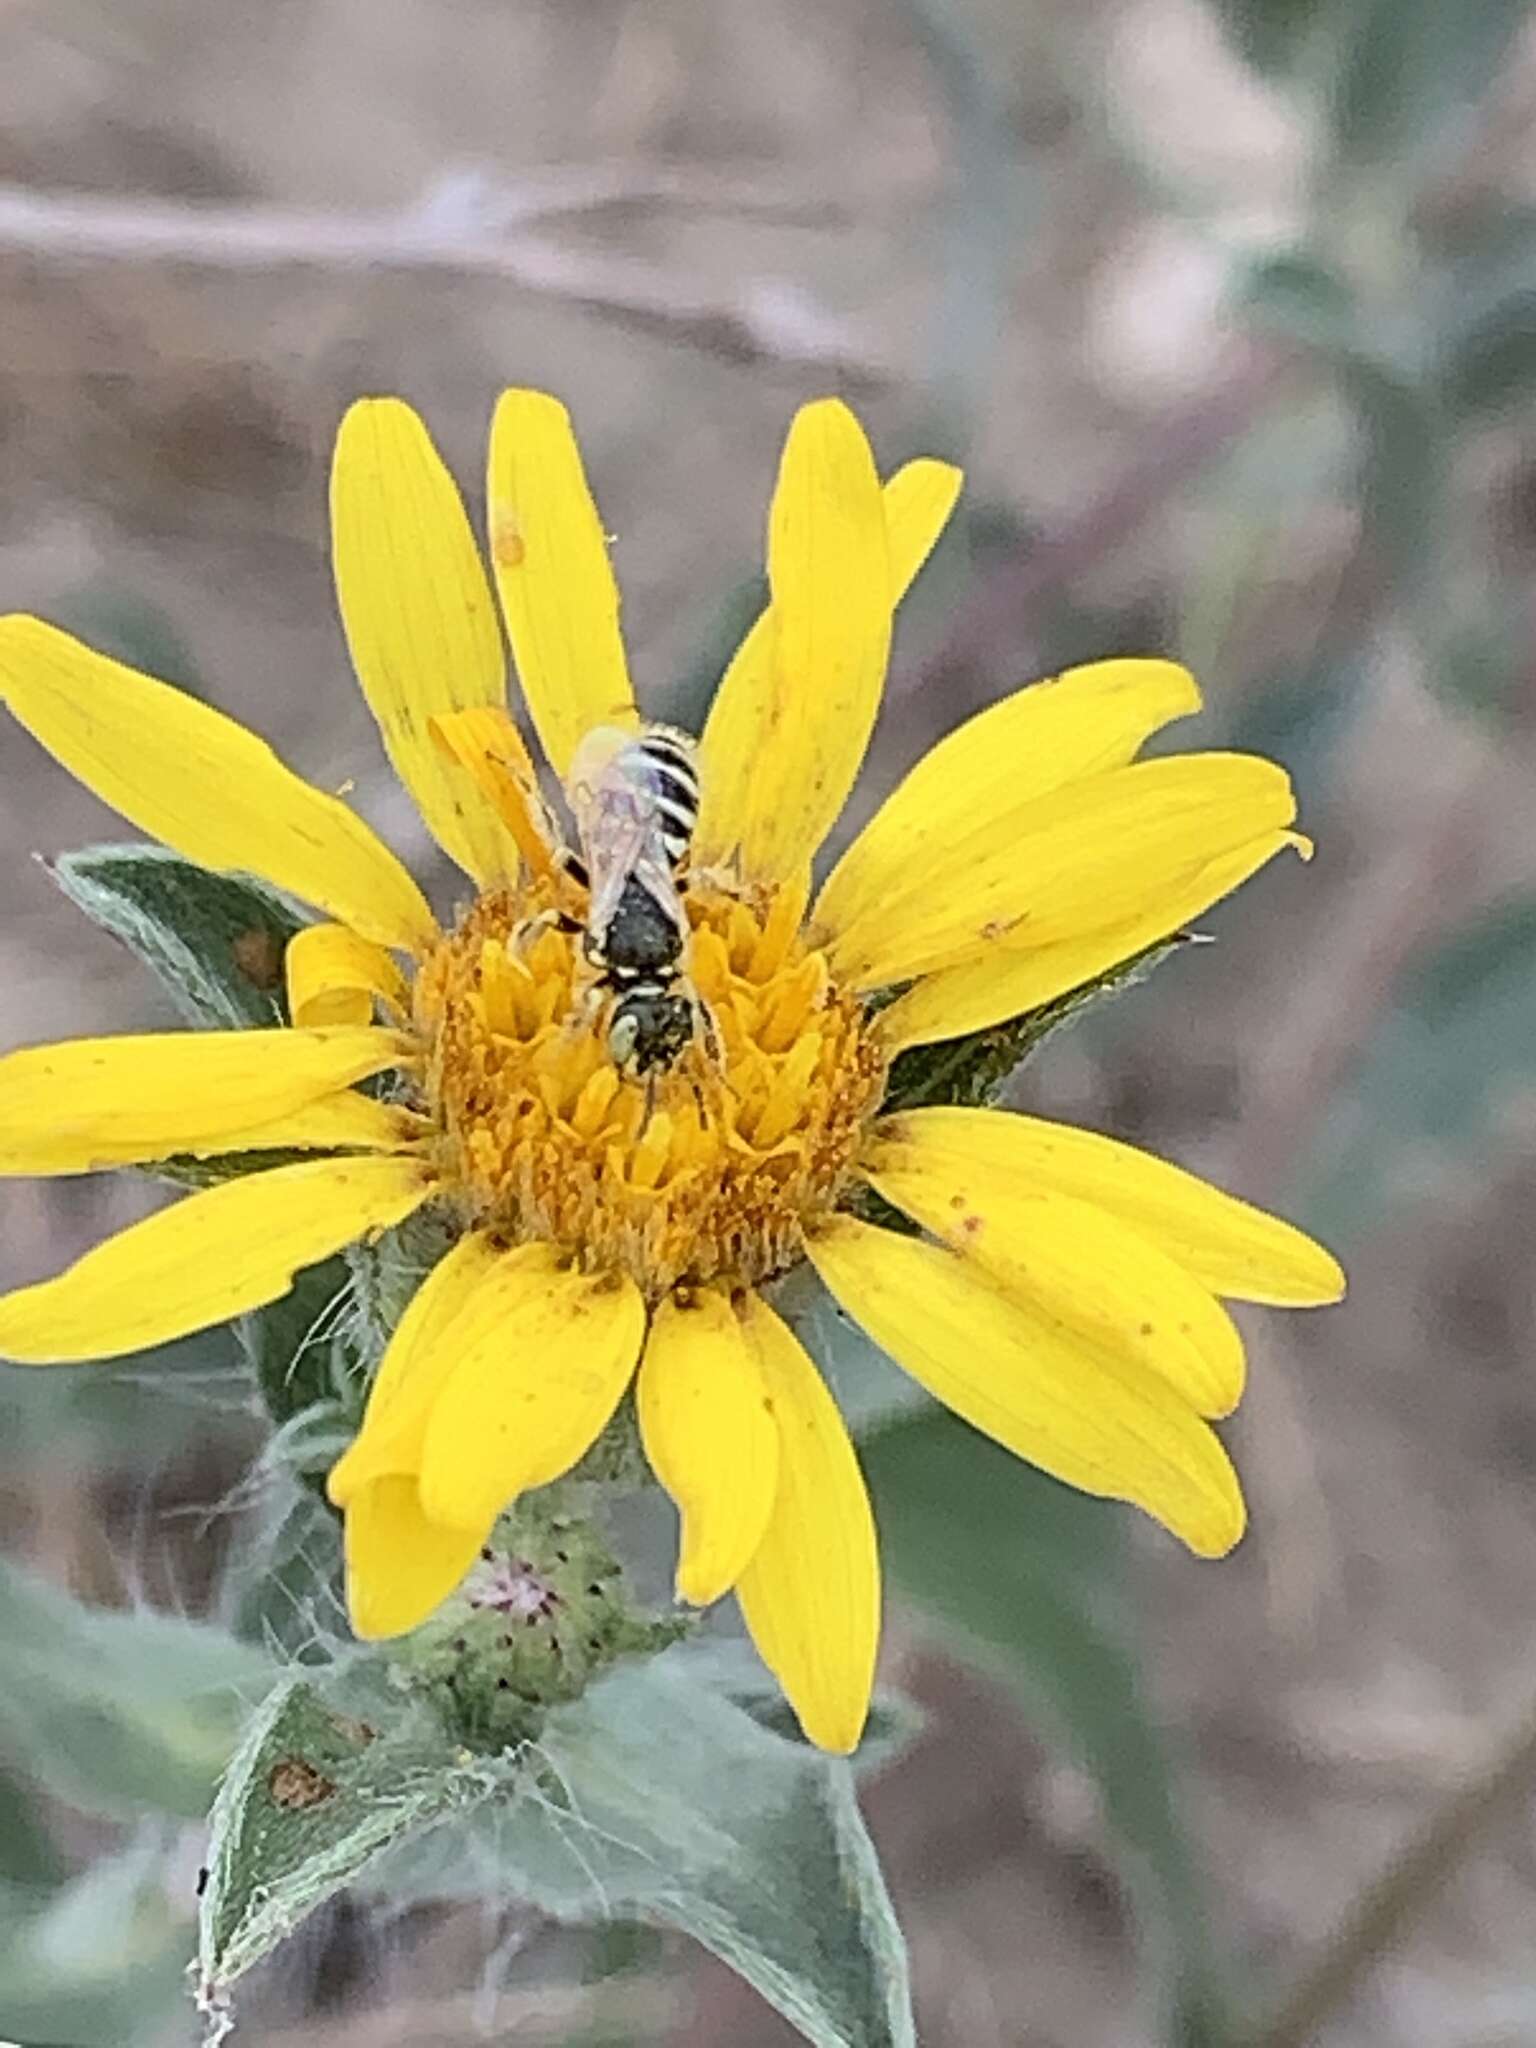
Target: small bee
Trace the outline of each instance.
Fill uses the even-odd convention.
[[[579,746],[566,784],[584,859],[573,866],[590,890],[582,947],[587,961],[600,972],[596,988],[615,997],[607,1032],[609,1054],[620,1070],[637,1077],[670,1067],[701,1030],[707,1044],[714,1038],[706,1013],[686,981],[684,962],[690,932],[678,881],[685,866],[698,813],[698,786],[693,739],[668,727],[653,724],[636,733],[605,725],[591,730]]]

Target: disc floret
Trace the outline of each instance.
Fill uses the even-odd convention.
[[[688,889],[690,978],[719,1043],[695,1042],[666,1072],[630,1079],[614,1061],[600,1004],[593,1008],[576,917],[555,918],[557,883],[488,892],[475,902],[424,963],[416,985],[415,1020],[428,1048],[427,1105],[440,1130],[439,1163],[469,1222],[519,1241],[550,1241],[590,1270],[624,1272],[653,1300],[680,1283],[756,1284],[796,1261],[808,1230],[832,1211],[848,1185],[862,1133],[882,1093],[886,1061],[867,1031],[860,1000],[836,988],[823,953],[802,932],[803,893],[780,887],[737,895],[701,876]]]

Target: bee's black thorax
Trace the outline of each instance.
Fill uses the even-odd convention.
[[[586,955],[615,985],[674,974],[686,937],[669,914],[642,883],[632,876],[625,884],[615,914],[601,933],[587,932]]]

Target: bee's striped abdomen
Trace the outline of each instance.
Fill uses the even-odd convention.
[[[685,861],[697,822],[699,810],[699,789],[691,742],[665,728],[653,727],[641,735],[636,748],[645,757],[657,809],[660,815],[660,835],[669,864],[676,869]]]

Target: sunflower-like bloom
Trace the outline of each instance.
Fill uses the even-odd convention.
[[[814,1742],[847,1751],[864,1725],[880,1626],[876,1535],[853,1447],[817,1368],[760,1288],[806,1258],[841,1305],[924,1388],[979,1429],[1076,1488],[1137,1503],[1202,1556],[1228,1551],[1245,1521],[1238,1481],[1211,1424],[1239,1399],[1244,1350],[1221,1297],[1300,1306],[1337,1298],[1335,1261],[1293,1228],[1111,1138],[1008,1112],[947,1106],[881,1114],[892,1057],[1016,1017],[1172,933],[1295,840],[1288,778],[1265,760],[1223,752],[1136,760],[1147,737],[1199,705],[1189,676],[1158,660],[1107,661],[1022,690],[964,723],[914,767],[812,894],[810,868],[854,784],[881,698],[893,612],[952,510],[959,474],[914,460],[882,484],[858,421],[836,400],[805,406],[790,428],[768,520],[769,604],[727,669],[699,745],[700,810],[686,879],[687,975],[708,1032],[643,1079],[616,1063],[582,936],[587,878],[566,853],[508,704],[497,613],[460,496],[416,414],[395,399],[365,399],[342,424],[333,474],[334,567],[351,658],[391,760],[433,835],[477,892],[444,928],[404,867],[357,816],[221,713],[26,616],[0,620],[0,696],[47,750],[136,826],[210,870],[250,872],[324,913],[286,951],[290,1028],[93,1039],[18,1051],[0,1063],[0,1171],[36,1175],[277,1147],[313,1154],[192,1192],[48,1279],[0,1298],[0,1356],[35,1363],[120,1355],[260,1307],[285,1293],[296,1271],[435,1204],[456,1234],[392,1333],[357,1437],[333,1469],[355,1630],[371,1639],[411,1630],[457,1585],[510,1501],[574,1467],[632,1386],[645,1453],[682,1517],[677,1592],[700,1607],[735,1589],[747,1627]],[[596,727],[639,731],[608,551],[565,409],[543,393],[505,393],[489,451],[489,554],[528,715],[557,779]],[[917,1228],[906,1233],[867,1221],[869,1189]]]

